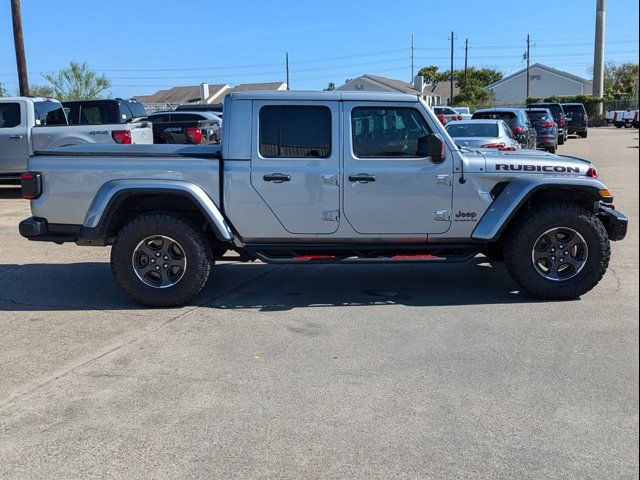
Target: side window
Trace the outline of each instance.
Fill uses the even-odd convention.
[[[261,156],[268,158],[301,158],[305,157],[322,158],[328,158],[331,153],[331,112],[329,108],[320,106],[266,106],[261,108],[259,116],[260,130],[259,151]]]
[[[0,128],[10,128],[14,127],[19,126],[21,122],[20,105],[19,103],[0,103]]]
[[[422,158],[418,153],[418,138],[431,134],[431,131],[420,113],[417,109],[396,107],[392,108],[360,107],[352,110],[352,124],[353,146],[355,156],[361,158]]]
[[[133,116],[133,115],[126,102],[120,102],[120,109],[122,121],[127,122],[131,120]]]

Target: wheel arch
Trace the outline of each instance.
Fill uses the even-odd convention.
[[[515,218],[522,214],[532,206],[543,203],[562,202],[579,205],[590,211],[601,201],[611,201],[611,197],[602,197],[598,191],[607,189],[605,185],[598,180],[586,177],[577,177],[557,178],[542,178],[531,181],[524,179],[515,180],[509,183],[491,205],[472,233],[472,239],[489,242],[497,242]]]
[[[81,231],[81,237],[91,240],[100,240],[106,243],[114,235],[118,228],[135,215],[150,211],[182,211],[188,216],[205,221],[218,241],[227,243],[233,240],[232,229],[214,202],[200,186],[189,182],[168,180],[135,181],[125,180],[116,180],[104,184],[95,196],[85,217]]]

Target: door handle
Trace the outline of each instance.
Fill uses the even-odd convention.
[[[360,174],[356,175],[353,175],[348,177],[349,181],[352,182],[365,183],[374,182],[376,181],[376,177],[368,174]]]
[[[267,182],[282,183],[291,181],[291,176],[286,174],[278,173],[274,173],[272,174],[268,174],[263,176],[263,180]]]
[[[22,135],[13,135],[9,137],[12,140],[18,140],[24,138],[24,136]]]

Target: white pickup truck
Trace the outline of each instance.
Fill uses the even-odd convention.
[[[151,124],[147,122],[105,125],[89,125],[69,126],[64,110],[60,102],[47,98],[9,97],[0,99],[0,182],[11,182],[19,180],[19,175],[26,170],[28,157],[39,151],[79,144],[100,143],[135,144],[153,144],[153,135]]]

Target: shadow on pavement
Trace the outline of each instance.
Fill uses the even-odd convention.
[[[438,306],[531,303],[536,301],[527,295],[514,292],[517,288],[501,264],[491,265],[481,256],[465,264],[439,265],[387,265],[347,266],[331,265],[278,267],[261,263],[247,264],[223,264],[215,266],[213,278],[193,304],[204,308],[225,309],[255,309],[261,311],[279,311],[311,307],[377,305],[397,304],[411,306]],[[112,277],[109,263],[79,263],[75,264],[46,264],[0,265],[0,311],[127,310],[143,310],[120,291]]]

